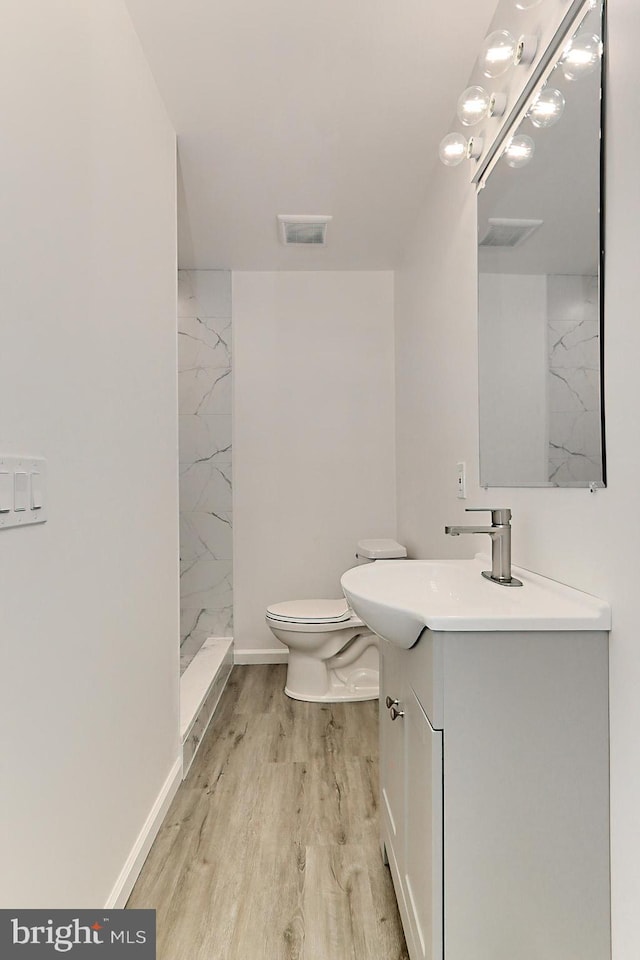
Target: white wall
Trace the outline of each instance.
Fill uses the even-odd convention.
[[[468,466],[469,505],[510,506],[514,513],[514,559],[528,567],[608,599],[614,612],[611,645],[612,877],[614,960],[637,957],[640,940],[640,833],[637,826],[640,807],[640,645],[638,641],[638,545],[640,530],[635,494],[640,468],[640,437],[638,433],[640,330],[634,305],[640,302],[640,273],[637,268],[640,214],[636,158],[640,149],[640,129],[637,122],[640,73],[635,40],[640,34],[640,8],[634,0],[620,0],[609,9],[609,76],[607,118],[607,252],[605,354],[608,488],[595,494],[573,489],[513,489],[482,491],[478,486],[475,218],[474,196],[465,170],[434,170],[429,203],[424,209],[405,264],[396,276],[398,416],[398,535],[421,557],[469,555],[478,548],[478,540],[444,537],[443,524],[462,521],[462,504],[455,499],[455,461],[465,459]]]
[[[178,685],[178,599],[175,182],[175,139],[121,0],[28,0],[5,6],[0,80],[3,126],[0,177],[2,184],[2,343],[0,349],[0,450],[43,456],[49,461],[48,523],[26,529],[0,530],[0,592],[2,659],[0,700],[2,861],[0,900],[1,907],[95,907],[106,904],[133,845],[179,756]]]
[[[353,563],[357,539],[395,535],[393,320],[393,278],[390,272],[305,272],[233,273],[234,335],[234,638],[237,651],[279,647],[264,622],[265,607],[272,602],[309,597],[340,597],[339,575]]]

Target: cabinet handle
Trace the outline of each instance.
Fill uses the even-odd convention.
[[[388,696],[387,695],[385,702],[387,708],[390,709],[395,706],[398,706],[399,702],[397,699],[393,699],[392,697]]]
[[[390,709],[391,720],[394,721],[398,718],[404,717],[404,711],[398,711],[393,705]]]

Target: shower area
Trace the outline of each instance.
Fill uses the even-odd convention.
[[[231,272],[216,270],[179,270],[178,277],[179,448],[180,520],[181,673],[190,664],[206,640],[213,638],[231,638],[233,613],[232,594],[232,483],[231,420]]]
[[[180,631],[181,724],[185,775],[228,677],[232,663],[233,603],[232,563],[232,438],[231,343],[232,326],[231,271],[213,270],[179,270],[178,279],[179,476],[180,510]]]

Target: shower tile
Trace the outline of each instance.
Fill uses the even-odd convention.
[[[189,513],[194,512],[212,512],[229,516],[232,509],[232,463],[219,463],[215,460],[188,464],[180,464],[180,511]]]
[[[231,317],[231,271],[213,270],[179,270],[178,275],[178,317]]]
[[[232,399],[231,390],[231,368],[214,368],[197,366],[179,371],[179,413],[186,415],[230,415]]]
[[[216,319],[186,318],[178,320],[178,369],[183,369],[194,366],[222,368],[231,366],[231,321],[227,319],[222,320]]]
[[[578,412],[599,409],[599,402],[600,388],[598,371],[584,368],[569,369],[557,368],[550,368],[549,375],[549,404],[550,416],[554,416],[557,411],[574,411]]]
[[[232,503],[231,452],[231,361],[232,349],[231,272],[216,270],[180,270],[178,276],[178,353],[180,436],[180,543],[181,565],[181,634],[184,644],[182,651],[183,666],[206,638],[213,636],[230,636],[232,632],[232,541],[231,518]]]
[[[583,485],[587,482],[601,479],[601,468],[599,460],[585,456],[568,454],[563,456],[556,456],[557,451],[551,447],[549,459],[549,480],[555,483],[561,483],[566,486],[572,483]]]
[[[231,415],[180,415],[179,434],[180,462],[186,464],[193,464],[199,462],[210,462],[214,461],[219,464],[231,461]]]
[[[216,560],[199,559],[180,562],[181,589],[181,602],[184,607],[198,607],[209,610],[221,610],[232,605],[232,560]]]
[[[599,369],[599,339],[598,324],[594,321],[556,321],[549,324],[549,353],[550,365],[555,368],[572,368],[583,367],[591,369]]]
[[[555,412],[549,425],[549,443],[555,448],[569,454],[585,455],[596,459],[600,456],[601,441],[600,430],[601,432],[599,412],[593,410],[580,412]]]
[[[232,527],[230,517],[223,513],[205,512],[183,513],[180,518],[180,561],[205,560],[232,560]]]
[[[233,624],[231,602],[226,606],[222,606],[218,609],[208,609],[197,606],[181,606],[181,653],[195,652],[199,649],[204,641],[212,637],[231,637]]]

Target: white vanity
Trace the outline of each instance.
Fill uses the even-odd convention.
[[[383,638],[380,712],[382,845],[392,873],[411,960],[605,960],[610,956],[608,726],[608,605],[595,598],[521,569],[515,570],[524,587],[510,591],[481,577],[481,560],[393,561],[348,570],[341,579],[346,596],[360,617]]]

